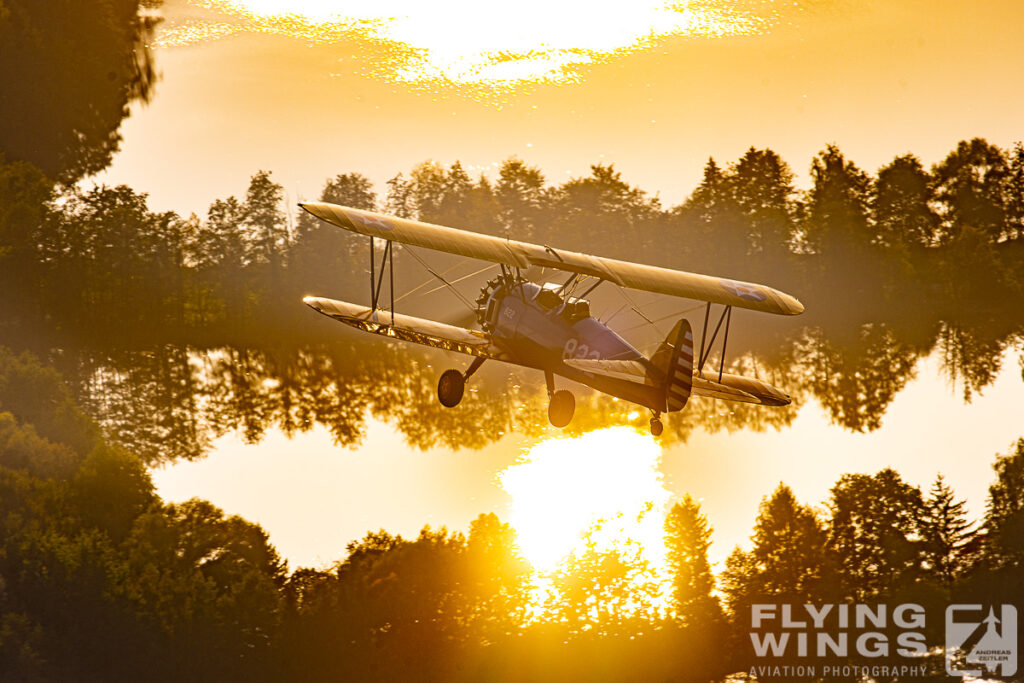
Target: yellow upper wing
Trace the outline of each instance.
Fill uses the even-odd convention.
[[[414,221],[326,203],[300,203],[301,207],[318,218],[353,232],[396,242],[504,264],[511,267],[524,268],[539,266],[584,274],[607,280],[623,287],[694,299],[771,313],[793,315],[803,312],[804,307],[796,298],[767,286],[578,253],[436,225]]]

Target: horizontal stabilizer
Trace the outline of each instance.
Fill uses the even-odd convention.
[[[641,362],[634,360],[608,360],[586,359],[567,359],[563,361],[566,366],[592,374],[644,384],[653,385],[654,381],[649,377],[647,369]]]

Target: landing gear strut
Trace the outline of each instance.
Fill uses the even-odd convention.
[[[465,383],[484,362],[485,357],[476,357],[473,362],[464,374],[452,369],[446,370],[439,379],[437,392],[440,403],[445,407],[452,408],[459,404],[464,394]]]
[[[660,418],[660,413],[654,412],[650,420],[650,426],[651,434],[656,437],[660,436],[663,432],[663,424]]]
[[[549,407],[548,412],[550,424],[558,428],[565,428],[571,421],[574,413],[575,405],[575,400],[573,394],[567,390],[561,390],[555,391],[554,386],[554,379],[551,373],[546,372],[545,377],[547,385],[549,398]]]

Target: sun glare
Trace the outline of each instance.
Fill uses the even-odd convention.
[[[555,570],[571,553],[586,550],[585,535],[589,534],[596,550],[602,552],[626,549],[627,545],[639,546],[646,560],[664,576],[664,523],[670,496],[659,470],[660,448],[653,438],[624,426],[591,432],[580,437],[551,439],[534,446],[522,459],[498,475],[501,485],[512,498],[509,521],[515,530],[520,548],[526,558],[542,576]]]
[[[277,33],[316,43],[332,43],[355,38],[374,44],[376,50],[391,44],[390,55],[400,57],[391,66],[390,77],[397,81],[496,85],[530,81],[566,82],[577,79],[573,68],[647,46],[668,35],[715,36],[755,33],[769,21],[737,3],[700,1],[676,3],[648,0],[628,4],[587,0],[524,0],[508,5],[465,0],[443,0],[429,4],[406,0],[384,0],[377,2],[302,0],[191,0],[191,4],[212,12],[219,18],[205,23],[194,20],[165,27],[158,40],[159,46],[179,46],[241,32]]]

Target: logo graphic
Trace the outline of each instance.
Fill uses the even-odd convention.
[[[738,282],[727,280],[720,280],[720,285],[729,292],[744,299],[757,302],[764,301],[767,297],[763,292],[753,286],[749,286]]]
[[[987,606],[976,604],[948,605],[945,616],[946,652],[946,670],[949,675],[979,677],[990,675],[1010,676],[1017,672],[1017,611],[1013,605]]]
[[[393,230],[394,226],[388,221],[381,217],[364,215],[365,214],[354,212],[346,212],[346,215],[351,219],[368,227],[374,227],[388,231]]]

